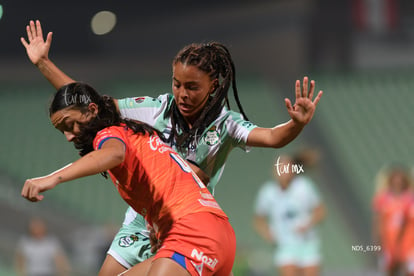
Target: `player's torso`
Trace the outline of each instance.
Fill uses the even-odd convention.
[[[146,217],[148,222],[152,224],[157,224],[161,227],[166,224],[168,224],[182,216],[196,212],[204,211],[216,213],[225,216],[211,195],[206,188],[197,177],[194,177],[192,172],[187,163],[174,151],[160,140],[158,136],[154,135],[153,136],[138,134],[133,134],[131,130],[125,131],[122,139],[126,145],[126,150],[125,161],[115,169],[111,169],[111,176],[118,189],[119,192],[126,202],[142,215]]]
[[[185,160],[189,160],[195,163],[210,177],[209,189],[213,194],[215,186],[218,182],[224,168],[225,162],[229,154],[234,147],[240,146],[244,147],[244,142],[234,138],[233,132],[236,128],[248,131],[254,125],[245,121],[241,122],[233,117],[239,116],[239,113],[229,112],[224,109],[216,120],[215,120],[201,133],[197,133],[190,142],[188,147],[184,149],[177,147],[174,141],[170,144]],[[166,115],[166,113],[173,100],[172,95],[167,94],[154,98],[144,97],[124,99],[126,105],[142,111],[135,114],[140,118],[136,118],[148,124],[161,131],[166,138],[170,137],[172,129],[171,117]],[[239,124],[245,124],[241,128]]]

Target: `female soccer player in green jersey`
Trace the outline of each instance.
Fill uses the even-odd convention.
[[[238,100],[234,64],[228,49],[220,43],[210,43],[208,44],[191,44],[181,49],[173,60],[172,93],[161,95],[156,98],[138,97],[114,100],[122,117],[143,121],[161,131],[168,140],[170,145],[187,161],[208,186],[209,190],[214,194],[214,189],[222,173],[227,156],[233,148],[239,147],[247,151],[251,146],[281,148],[296,138],[305,126],[311,121],[316,107],[322,95],[322,90],[314,98],[315,82],[305,77],[302,86],[298,79],[295,85],[295,104],[285,98],[286,107],[291,119],[272,128],[259,127],[248,121]],[[150,246],[144,219],[128,207],[123,225],[113,241],[100,272],[99,276],[115,275],[151,256]],[[47,57],[52,41],[52,32],[44,40],[40,21],[31,22],[26,28],[28,40],[20,38],[30,59],[53,86],[57,89],[64,85],[75,81],[64,73]],[[240,111],[240,113],[230,110],[227,96],[231,86]],[[138,236],[133,242],[125,243],[131,235]]]

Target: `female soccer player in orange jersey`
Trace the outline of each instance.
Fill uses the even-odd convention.
[[[412,199],[412,191],[410,187],[410,177],[408,172],[401,166],[392,166],[381,171],[378,176],[378,184],[379,188],[376,193],[373,200],[374,220],[373,230],[374,232],[374,239],[381,244],[380,261],[381,269],[387,272],[387,275],[395,275],[401,271],[405,270],[406,264],[408,257],[408,247],[403,246],[403,241],[408,240],[411,233],[405,233],[407,229],[407,217]]]
[[[155,256],[133,267],[122,275],[219,275],[228,276],[231,272],[235,254],[236,242],[234,232],[226,216],[205,186],[188,165],[172,148],[162,142],[156,130],[141,122],[121,119],[112,98],[100,95],[91,87],[82,83],[71,83],[58,90],[51,104],[49,111],[52,124],[64,134],[68,141],[73,142],[82,157],[75,162],[47,176],[26,180],[22,190],[22,196],[34,202],[44,199],[41,193],[53,188],[58,184],[98,173],[109,174],[122,198],[154,228],[162,246]]]

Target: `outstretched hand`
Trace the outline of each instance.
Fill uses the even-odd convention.
[[[52,31],[47,34],[46,42],[43,38],[43,35],[41,25],[39,20],[36,20],[36,24],[32,19],[26,27],[28,43],[23,37],[20,38],[21,42],[26,49],[27,54],[32,63],[36,65],[38,64],[40,60],[44,59],[48,59],[48,55],[52,40]]]
[[[34,202],[40,201],[45,197],[39,193],[49,190],[55,187],[57,184],[56,180],[54,178],[46,176],[47,177],[42,177],[30,179],[26,180],[21,192],[21,195],[28,200]]]
[[[315,81],[311,79],[309,90],[308,87],[308,77],[304,77],[302,87],[300,81],[301,80],[297,80],[295,86],[295,94],[296,98],[293,107],[291,101],[287,98],[285,99],[285,103],[289,114],[292,120],[298,124],[305,125],[311,121],[317,105],[323,93],[322,91],[319,91],[314,100]]]

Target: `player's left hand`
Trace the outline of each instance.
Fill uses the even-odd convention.
[[[291,102],[288,98],[285,99],[285,103],[289,114],[292,120],[296,123],[301,125],[305,125],[310,122],[314,114],[317,105],[323,93],[321,90],[316,96],[313,100],[315,88],[315,81],[313,80],[310,81],[310,87],[308,83],[309,81],[308,77],[304,76],[302,87],[299,79],[295,84],[295,96],[296,98],[293,106]]]

